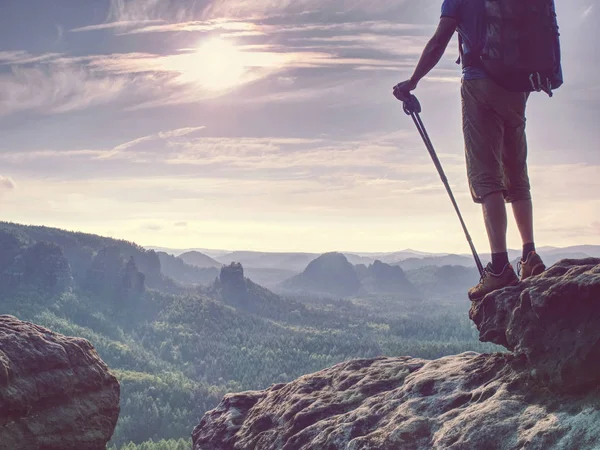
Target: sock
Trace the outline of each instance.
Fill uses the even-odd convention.
[[[503,252],[501,253],[492,253],[492,269],[493,273],[498,275],[502,273],[506,265],[509,264],[508,252]]]
[[[524,244],[523,249],[523,253],[522,260],[525,261],[530,253],[533,251],[535,251],[535,245],[532,241],[532,243],[528,243]]]

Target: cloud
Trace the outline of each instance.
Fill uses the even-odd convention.
[[[98,76],[82,68],[70,67],[59,67],[37,68],[14,68],[10,74],[0,75],[0,116],[20,111],[32,110],[44,113],[60,113],[82,109],[92,105],[107,103],[117,99],[129,83],[123,78]]]
[[[185,0],[176,1],[172,0],[111,0],[108,17],[108,21],[123,22],[135,22],[151,20],[167,20],[180,22],[190,17],[194,17],[197,8],[196,1],[193,2]]]
[[[163,230],[164,227],[160,225],[151,223],[149,224],[145,224],[140,227],[144,230],[153,231],[158,231]]]
[[[276,1],[270,0],[213,0],[208,5],[204,11],[204,16],[209,17],[246,17],[255,15],[259,16],[277,14],[296,14],[308,11],[323,10],[324,5],[322,1],[318,0],[280,0]],[[368,12],[371,14],[380,14],[391,11],[398,10],[405,2],[405,0],[373,0],[369,2],[364,2],[364,0],[330,0],[326,5],[327,7],[326,12],[342,12],[347,14],[351,12]]]
[[[111,152],[102,155],[103,158],[109,158],[114,156],[129,149],[137,146],[142,143],[151,141],[164,140],[166,141],[172,138],[179,138],[198,131],[205,129],[204,125],[197,127],[189,127],[162,132],[159,132],[155,134],[141,137],[121,144],[113,148]]]
[[[4,51],[0,53],[0,64],[9,65],[19,65],[28,64],[46,61],[51,60],[55,60],[63,55],[59,53],[47,53],[39,55],[33,55],[25,51]]]
[[[584,10],[582,14],[582,18],[585,19],[589,17],[593,11],[594,5],[592,4]]]
[[[14,182],[10,177],[2,176],[0,174],[0,192],[13,190],[16,188],[16,184]]]
[[[181,74],[168,68],[153,70],[152,57],[146,54],[134,54],[99,56],[88,56],[69,58],[62,58],[31,66],[12,66],[9,72],[0,74],[0,117],[22,111],[31,111],[43,114],[56,114],[70,112],[104,104],[120,102],[125,109],[129,105],[142,104],[150,99],[161,99],[169,96],[178,91],[185,91],[186,85],[176,79]],[[185,101],[182,93],[182,103]]]
[[[81,109],[94,105],[103,104],[116,100],[119,96],[129,85],[128,81],[122,77],[101,76],[81,67],[69,66],[47,66],[30,68],[20,67],[13,67],[11,73],[0,75],[0,116],[9,114],[19,111],[31,110],[44,113],[62,113]]]
[[[179,32],[183,31],[192,32],[205,32],[221,31],[228,32],[223,36],[261,36],[266,35],[310,33],[343,33],[347,35],[351,33],[367,32],[385,34],[391,34],[401,32],[418,32],[430,29],[431,25],[410,24],[370,20],[338,23],[306,22],[290,24],[268,24],[264,23],[265,18],[251,18],[244,20],[220,18],[210,20],[177,22],[158,25],[135,27],[131,30],[119,33],[123,35],[133,34]]]
[[[247,102],[282,102],[318,99],[320,92],[343,96],[340,87],[345,86],[344,76],[367,80],[372,72],[409,69],[424,44],[424,36],[394,36],[401,32],[420,32],[424,26],[377,20],[331,23],[306,22],[290,23],[290,15],[254,16],[250,19],[220,19],[166,22],[165,18],[186,18],[190,9],[174,1],[159,2],[155,0],[113,0],[106,23],[81,27],[70,30],[77,32],[107,29],[120,29],[121,34],[134,33],[193,31],[212,37],[217,31],[234,49],[224,57],[216,48],[203,53],[200,47],[165,51],[161,53],[139,52],[68,56],[53,53],[32,55],[25,51],[0,52],[0,64],[12,65],[12,72],[0,75],[0,116],[22,111],[33,111],[45,114],[71,112],[109,103],[118,103],[127,111],[205,101],[222,97],[251,84],[257,86],[237,101]],[[336,87],[317,86],[318,71],[338,71]],[[302,83],[297,82],[301,71],[306,72]],[[206,68],[217,66],[213,74]],[[445,77],[436,81],[449,81]]]
[[[5,62],[11,62],[19,59],[26,55],[28,55],[28,53],[24,51],[4,51],[0,52],[0,61]]]
[[[37,151],[5,152],[0,152],[0,161],[17,165],[28,162],[37,160],[62,159],[75,161],[73,160],[80,158],[92,159],[102,157],[106,152],[102,150],[35,150]]]
[[[162,33],[169,32],[179,32],[183,31],[194,32],[199,32],[224,31],[233,32],[235,36],[240,36],[241,32],[243,36],[254,35],[262,35],[265,33],[260,31],[260,27],[256,24],[251,22],[220,20],[214,20],[210,21],[191,21],[158,25],[139,27],[120,34]]]
[[[133,28],[155,24],[162,23],[165,21],[160,19],[154,20],[146,20],[122,21],[109,22],[101,24],[90,25],[76,28],[70,30],[70,32],[82,32],[103,30],[110,29],[118,29],[120,30]]]

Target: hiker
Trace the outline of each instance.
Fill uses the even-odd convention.
[[[434,35],[425,48],[412,77],[393,87],[394,97],[405,102],[418,84],[440,61],[455,31],[459,33],[460,54],[463,67],[461,86],[463,125],[468,180],[473,201],[482,205],[484,220],[492,254],[492,260],[483,271],[479,284],[468,291],[469,298],[476,302],[489,293],[501,288],[517,284],[520,280],[509,261],[506,238],[507,228],[507,215],[505,203],[511,203],[514,215],[523,243],[523,252],[518,267],[521,280],[542,273],[546,268],[535,247],[534,240],[533,211],[527,167],[527,145],[525,131],[525,111],[530,92],[543,90],[552,96],[552,90],[562,85],[562,73],[560,69],[560,51],[555,11],[548,1],[498,0],[444,0],[439,25]],[[508,66],[509,57],[502,60],[503,66],[492,64],[494,57],[484,57],[484,50],[493,47],[491,54],[514,57],[515,49],[506,48],[512,37],[519,36],[519,46],[538,45],[540,39],[528,39],[526,34],[541,33],[548,38],[544,52],[535,49],[519,60],[521,73],[514,76],[516,69]],[[539,71],[523,74],[522,65],[547,64],[549,60],[552,71]],[[527,8],[527,20],[503,20],[503,15],[522,13]],[[512,35],[497,27],[511,26]],[[544,64],[538,60],[543,57],[547,58]],[[491,14],[499,15],[490,19]]]

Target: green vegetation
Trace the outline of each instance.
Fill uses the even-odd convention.
[[[190,450],[192,444],[191,439],[189,440],[180,439],[176,440],[161,440],[155,443],[152,439],[150,440],[138,445],[131,443],[122,446],[118,449],[115,445],[111,446],[106,450]]]
[[[265,388],[274,383],[285,382],[348,359],[403,355],[431,358],[467,351],[494,351],[494,347],[479,343],[466,314],[468,303],[462,299],[451,306],[411,301],[403,303],[394,296],[374,296],[345,300],[311,297],[290,299],[279,296],[244,278],[242,266],[234,265],[224,268],[217,282],[206,288],[180,285],[162,274],[157,255],[130,243],[36,227],[25,227],[0,223],[0,314],[10,314],[48,327],[63,334],[83,337],[91,341],[121,382],[121,414],[109,450],[177,450],[190,447],[189,436],[205,412],[215,407],[226,392]]]

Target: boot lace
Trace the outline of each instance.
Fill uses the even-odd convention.
[[[523,264],[523,261],[521,260],[519,260],[517,264],[517,273],[518,277],[521,277],[522,268]]]

